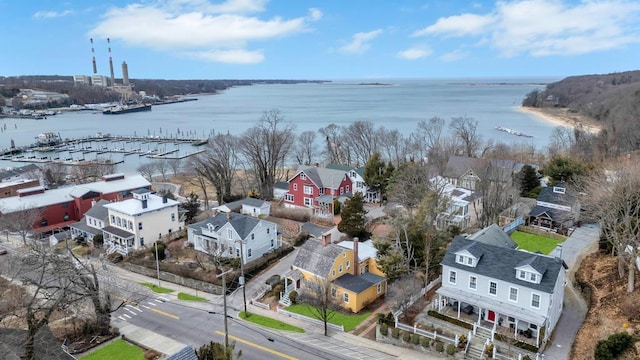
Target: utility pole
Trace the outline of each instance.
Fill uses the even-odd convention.
[[[161,287],[160,280],[159,260],[158,253],[157,242],[154,242],[155,248],[156,262],[156,266],[158,283],[158,287]]]
[[[225,342],[225,353],[227,350],[229,345],[228,336],[227,310],[226,284],[226,274],[232,271],[232,269],[230,269],[216,276],[218,278],[222,277],[223,287],[223,310],[224,322]]]
[[[240,241],[240,254],[241,276],[239,282],[242,287],[243,294],[244,312],[246,317],[250,316],[249,315],[247,311],[246,294],[246,290],[244,272],[244,262],[243,241]]]

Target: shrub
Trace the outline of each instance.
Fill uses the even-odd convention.
[[[300,246],[304,244],[311,236],[309,233],[305,232],[300,232],[294,240],[293,243],[294,246]]]
[[[473,325],[464,321],[444,315],[433,310],[429,310],[428,315],[432,316],[439,319],[452,323],[458,326],[460,326],[469,330],[473,330]]]
[[[522,360],[532,360],[529,355],[525,355]]]
[[[437,352],[443,352],[444,350],[444,344],[440,341],[436,341],[435,348]]]
[[[461,335],[460,335],[458,339],[458,343],[460,347],[465,347],[468,340],[467,337],[467,335],[463,334]]]
[[[278,284],[281,280],[281,276],[277,274],[275,274],[271,276],[265,281],[266,284],[271,286],[272,288]]]
[[[456,350],[456,347],[452,344],[448,344],[446,348],[446,353],[451,356],[455,354]]]
[[[617,333],[613,334],[607,339],[598,341],[595,349],[594,356],[596,360],[610,360],[614,359],[627,350],[634,342],[632,336],[627,333]]]
[[[150,246],[149,249],[154,259],[156,259],[156,248],[157,246],[157,250],[158,260],[160,261],[164,260],[166,256],[165,251],[166,247],[165,243],[160,241],[156,241],[155,245]]]
[[[485,349],[485,353],[488,357],[492,357],[493,355],[494,345],[489,343]]]
[[[289,299],[292,304],[296,304],[296,300],[297,300],[298,293],[294,290],[289,293]]]
[[[391,332],[392,337],[396,339],[399,338],[400,332],[401,331],[397,328],[393,328]]]
[[[402,338],[404,342],[409,342],[411,338],[411,334],[410,333],[405,331],[405,332],[402,333]]]
[[[423,337],[421,340],[421,345],[426,348],[430,347],[430,339],[426,337]]]
[[[386,336],[388,335],[388,325],[383,323],[383,324],[380,325],[380,331],[381,335]]]
[[[281,284],[279,284],[274,287],[273,286],[272,292],[272,296],[279,298],[281,292],[284,290],[284,286]]]
[[[411,340],[412,344],[417,345],[420,343],[420,336],[416,334],[414,334],[411,336]]]

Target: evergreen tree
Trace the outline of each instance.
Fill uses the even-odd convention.
[[[187,199],[187,201],[180,204],[182,209],[186,210],[185,217],[185,221],[187,224],[192,223],[193,219],[198,215],[200,211],[200,207],[199,196],[192,192]]]
[[[537,175],[536,171],[533,167],[529,165],[525,165],[521,170],[520,179],[520,196],[527,196],[533,190],[540,185]]]
[[[364,209],[364,202],[361,193],[356,193],[346,200],[341,210],[341,221],[338,225],[338,230],[352,237],[362,237],[368,235],[365,228],[366,218],[366,212]]]
[[[386,182],[385,181],[385,165],[381,158],[380,152],[375,152],[368,160],[365,166],[363,178],[368,187],[370,191],[377,191],[379,195],[379,201],[382,201],[382,196]]]
[[[584,163],[579,160],[570,157],[559,155],[554,155],[551,159],[544,167],[544,174],[550,177],[553,181],[552,185],[562,182],[574,182],[582,176],[587,174],[587,168]]]
[[[235,347],[235,343],[231,343],[226,349],[223,344],[211,341],[211,342],[202,346],[196,351],[196,355],[199,360],[233,360],[234,356],[233,351]],[[241,351],[238,351],[236,359],[241,357],[242,353]]]

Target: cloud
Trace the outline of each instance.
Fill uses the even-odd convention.
[[[433,51],[427,47],[422,45],[418,45],[397,53],[397,57],[408,60],[415,60],[426,57],[432,54]]]
[[[439,59],[445,62],[453,62],[461,60],[467,57],[469,54],[468,52],[458,49],[444,54],[439,57]]]
[[[515,1],[499,1],[492,10],[484,14],[472,14],[466,13],[438,19],[435,23],[415,32],[413,36],[459,37],[463,38],[474,37],[481,39],[481,43],[494,49],[502,56],[510,57],[526,54],[532,56],[571,55],[582,54],[619,48],[640,42],[640,24],[637,20],[640,16],[640,2],[625,0],[606,0],[594,1],[586,0],[576,3],[570,3],[565,0],[517,0]]]
[[[73,13],[74,12],[70,10],[66,10],[61,12],[53,11],[37,11],[32,17],[36,19],[43,19],[56,18],[63,17],[69,15]]]
[[[252,50],[248,48],[251,42],[272,40],[308,31],[309,21],[321,19],[322,13],[319,9],[310,9],[308,15],[289,19],[285,19],[277,16],[265,19],[246,13],[263,11],[266,0],[229,0],[220,4],[213,4],[203,0],[178,0],[171,2],[138,3],[122,7],[112,7],[105,13],[88,35],[95,38],[106,38],[117,39],[132,46],[185,55],[205,61],[222,62],[226,63],[236,61],[240,64],[253,64],[265,60],[261,51]]]
[[[366,52],[370,47],[370,42],[384,32],[382,29],[378,29],[368,32],[360,32],[353,35],[351,42],[339,48],[340,51],[347,53],[351,53],[358,54]]]

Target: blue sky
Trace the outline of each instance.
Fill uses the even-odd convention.
[[[3,25],[2,53],[0,57],[0,76],[44,74],[71,75],[92,73],[90,39],[93,38],[98,73],[109,76],[107,38],[110,38],[116,77],[121,77],[120,65],[126,60],[131,78],[164,79],[274,79],[425,78],[548,76],[555,77],[636,70],[640,55],[640,2],[636,0],[517,0],[483,1],[450,0],[432,1],[348,0],[158,0],[56,1],[52,0],[12,1],[0,0],[0,20]]]

